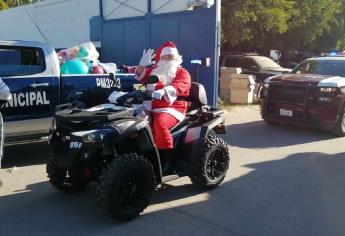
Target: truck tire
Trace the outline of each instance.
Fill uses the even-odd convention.
[[[56,188],[61,191],[67,193],[75,193],[83,191],[86,187],[88,183],[88,181],[84,179],[82,175],[82,171],[76,169],[74,170],[69,170],[65,169],[58,165],[58,164],[55,159],[51,158],[47,160],[46,170],[50,183]]]
[[[101,210],[110,217],[112,217],[121,222],[129,221],[135,218],[149,205],[155,185],[155,175],[152,164],[147,159],[140,155],[134,153],[130,154],[124,154],[119,156],[107,165],[100,177],[99,176],[98,185],[96,190],[97,198],[97,202]]]
[[[344,137],[345,135],[345,109],[344,107],[340,115],[339,114],[339,118],[337,122],[336,123],[335,127],[333,131],[334,134],[340,137]]]
[[[265,118],[262,120],[264,120],[266,124],[272,126],[280,124],[279,123],[275,121],[273,121]]]
[[[189,176],[192,182],[197,188],[205,190],[209,190],[214,188],[220,184],[224,179],[226,174],[229,167],[230,160],[228,147],[225,141],[217,136],[209,135],[205,141],[205,145],[203,145],[203,149],[197,158],[194,163],[196,169],[193,174]]]

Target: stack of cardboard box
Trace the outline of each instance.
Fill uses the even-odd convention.
[[[227,102],[239,104],[249,104],[253,102],[253,95],[255,82],[252,75],[241,74],[241,68],[231,68],[221,67],[221,74],[219,96],[224,102]]]
[[[219,90],[219,97],[225,102],[231,102],[231,79],[232,79],[234,75],[238,75],[242,72],[241,69],[242,68],[225,67],[221,67],[221,76],[219,84],[220,89]]]
[[[232,78],[231,81],[231,97],[230,99],[231,103],[242,104],[249,104],[253,103],[255,81],[252,75],[240,74],[242,75],[237,75]]]

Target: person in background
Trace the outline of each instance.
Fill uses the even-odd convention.
[[[4,141],[4,128],[3,117],[1,111],[1,110],[8,101],[9,100],[13,97],[12,96],[8,87],[2,80],[0,77],[0,108],[1,106],[0,113],[0,170],[1,168],[1,161],[3,157]],[[0,188],[3,184],[3,183],[0,175]]]

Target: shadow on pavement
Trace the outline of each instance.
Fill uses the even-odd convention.
[[[270,125],[266,124],[263,120],[251,122],[238,124],[234,124],[227,127],[228,133],[226,136],[227,141],[229,142],[231,146],[236,146],[246,148],[258,148],[279,147],[283,147],[293,145],[308,143],[325,140],[338,138],[334,134],[324,131],[287,125]]]
[[[248,169],[248,173],[234,179],[228,180],[219,187],[209,192],[205,193],[195,190],[192,185],[186,184],[159,190],[155,192],[151,205],[142,216],[135,220],[126,224],[118,224],[109,219],[96,209],[94,186],[90,186],[84,193],[73,195],[60,194],[46,182],[29,185],[25,189],[14,194],[0,197],[0,227],[2,235],[65,235],[149,235],[153,234],[178,235],[329,235],[345,235],[345,190],[344,186],[345,178],[345,153],[331,155],[314,152],[293,154],[283,159],[252,164],[241,167]],[[199,197],[189,198],[199,193]]]
[[[42,164],[46,163],[47,158],[50,154],[50,147],[47,141],[42,141],[40,142],[29,142],[18,144],[9,145],[5,146],[4,151],[4,158],[2,161],[2,168],[10,168],[14,166],[20,167],[25,166]]]

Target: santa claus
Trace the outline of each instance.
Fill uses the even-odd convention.
[[[155,55],[153,49],[144,50],[143,55],[135,72],[137,81],[138,80],[145,85],[150,75],[156,75],[160,80],[155,84],[148,84],[145,89],[152,92],[153,99],[150,104],[145,104],[147,109],[151,110],[153,118],[153,133],[155,142],[162,155],[165,150],[173,149],[173,139],[170,130],[171,128],[184,119],[187,109],[187,101],[184,99],[189,96],[189,92],[191,84],[191,77],[187,70],[181,67],[182,57],[178,52],[176,45],[172,42],[168,41],[158,48]],[[168,156],[168,154],[164,154],[163,156]]]

